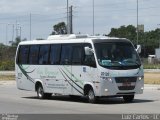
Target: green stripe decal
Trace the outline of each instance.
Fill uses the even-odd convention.
[[[62,70],[65,75],[77,86],[81,89],[83,90],[84,89],[80,86],[73,80]]]
[[[64,66],[64,69],[77,81],[83,86],[84,85],[83,80],[81,80],[76,77]],[[72,78],[72,80],[73,80],[73,79]]]
[[[33,83],[34,83],[34,79],[30,77],[27,73],[31,73],[35,71],[35,68],[33,71],[29,72],[25,71],[22,66],[23,65],[18,65],[18,66],[23,74],[24,74],[27,79],[28,79]]]
[[[77,91],[81,94],[83,95],[84,94],[80,91],[69,82],[69,80],[67,80],[67,79],[62,71],[60,69],[60,71],[62,75],[65,79],[65,81],[66,79],[68,83]]]

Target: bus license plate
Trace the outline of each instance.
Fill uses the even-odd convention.
[[[121,85],[124,86],[131,86],[131,82],[125,82]]]

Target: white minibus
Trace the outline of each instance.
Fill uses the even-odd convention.
[[[72,34],[70,35],[57,35],[49,36],[47,40],[38,40],[26,41],[20,42],[17,48],[15,63],[16,71],[16,81],[18,89],[23,90],[36,91],[38,98],[42,99],[51,97],[53,93],[54,94],[62,95],[79,96],[87,96],[89,103],[95,103],[98,98],[105,97],[123,97],[125,102],[129,102],[133,101],[135,94],[142,94],[144,86],[144,76],[143,67],[138,54],[131,41],[123,38],[113,38],[104,36],[100,36],[78,35]]]

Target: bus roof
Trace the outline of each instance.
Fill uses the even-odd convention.
[[[100,42],[115,41],[130,41],[124,38],[109,37],[105,36],[96,36],[82,35],[78,34],[80,35],[70,34],[72,35],[53,35],[49,36],[47,40],[38,40],[24,41],[20,42],[19,46],[20,45],[25,45],[40,44],[47,44],[62,43],[82,43],[86,42],[90,43],[95,42]]]

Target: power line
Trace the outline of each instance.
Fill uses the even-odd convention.
[[[51,19],[53,18],[45,19],[40,19],[36,21],[31,20],[33,21],[31,22],[35,24],[33,25],[37,24],[47,22],[51,21],[49,22],[54,22],[59,20],[63,20],[61,19],[65,20],[67,18],[65,17],[59,17],[61,18],[57,18]],[[26,21],[23,21],[23,23],[28,23],[24,25],[28,25],[29,24],[28,20],[24,20]]]
[[[96,3],[95,7],[105,7],[109,6],[122,5],[120,4],[125,5],[123,4],[127,2],[116,2],[118,3],[105,4],[101,4],[97,5]],[[92,7],[92,5],[86,5],[82,6],[79,6],[79,8],[90,7]]]
[[[0,20],[11,19],[15,19],[19,18],[20,19],[24,18],[28,18],[28,17],[27,13],[26,15],[22,15],[10,17],[0,17]],[[44,14],[34,13],[31,14],[33,15],[36,16],[34,15],[41,16],[49,16],[50,18],[51,14],[49,14],[48,15]],[[61,13],[52,14],[52,15],[56,16],[54,15],[62,15],[66,13],[63,13],[65,12]]]
[[[160,15],[139,15],[139,19],[141,17],[160,17]],[[136,18],[136,15],[119,15],[116,17],[123,17],[121,18],[128,17],[126,18],[132,17]],[[92,15],[88,15],[90,16],[86,15],[79,15],[81,16],[76,15],[75,17],[75,15],[73,16],[74,18],[85,17],[92,17]],[[97,15],[95,16],[101,18],[100,17],[102,18],[111,17],[111,15],[103,16],[105,15],[99,15],[97,16]],[[84,19],[85,19],[86,18],[84,18]]]
[[[23,23],[26,19],[27,22],[28,20],[28,16],[26,15],[22,15],[20,16],[6,17],[0,17],[0,20],[11,19],[16,19],[16,21],[18,17]],[[137,9],[132,9],[128,8],[130,9],[119,9],[111,10],[107,10],[107,12],[112,12],[117,11],[119,12],[123,10],[131,11],[135,11]],[[31,20],[38,19],[34,17],[36,15],[39,16],[46,16],[46,17],[44,18],[39,18],[41,19],[45,19],[47,20],[48,18],[46,19],[46,18],[48,16],[49,17],[51,16],[49,15],[50,16],[47,15],[45,15],[37,13],[33,13],[33,15],[35,15],[31,18],[33,19]],[[160,8],[156,6],[157,7],[153,6],[151,7],[138,8],[140,9],[138,10],[144,10],[147,9],[145,10],[151,9]],[[67,13],[61,13],[59,14],[53,14],[56,15],[63,15]],[[95,10],[97,11],[101,10],[99,9]],[[155,15],[153,16],[157,16],[159,15]],[[85,12],[87,12],[86,9]],[[101,13],[103,12],[102,10]],[[106,14],[106,11],[104,11],[105,12]],[[23,20],[24,18],[25,20]]]
[[[135,11],[137,9],[133,8],[129,8],[117,9],[113,9],[112,7],[112,10],[101,9],[97,9],[96,11],[101,12],[107,12],[105,13],[110,12],[119,11],[117,12],[122,11],[127,11],[125,10],[130,11]],[[139,10],[144,10],[153,9],[157,9],[158,8],[159,10],[159,7],[145,7],[143,8],[139,8]],[[83,9],[85,12],[90,11],[90,9],[85,10]]]

